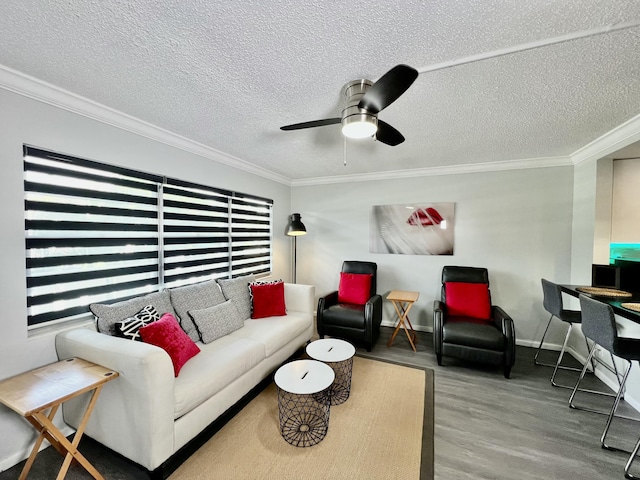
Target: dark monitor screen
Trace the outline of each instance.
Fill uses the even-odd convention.
[[[612,265],[604,265],[592,264],[592,286],[601,287],[620,288],[620,270],[618,266]]]

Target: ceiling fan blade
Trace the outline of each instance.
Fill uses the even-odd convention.
[[[394,67],[386,73],[367,90],[359,103],[359,107],[373,113],[378,113],[399,98],[412,84],[418,76],[418,71],[410,66],[401,64]]]
[[[387,123],[378,119],[378,127],[377,131],[375,135],[376,140],[391,146],[396,146],[405,141],[404,136],[397,130],[393,127]]]
[[[303,129],[323,126],[341,123],[341,118],[329,118],[320,120],[305,122],[283,126],[279,128],[285,131]]]

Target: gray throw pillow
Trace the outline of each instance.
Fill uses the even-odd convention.
[[[169,289],[171,301],[179,321],[182,328],[193,341],[199,341],[200,339],[197,328],[188,313],[189,310],[198,310],[203,309],[223,303],[225,299],[214,279],[196,284]]]
[[[232,301],[243,319],[247,319],[251,318],[251,302],[249,288],[249,283],[256,282],[256,280],[253,274],[231,279],[217,279],[225,298]]]
[[[99,332],[116,336],[115,323],[124,320],[135,315],[147,305],[152,305],[161,316],[165,313],[175,314],[167,291],[153,293],[112,304],[91,304],[89,307],[92,313],[96,316],[97,324],[97,328]]]
[[[219,338],[229,334],[243,327],[245,322],[230,299],[220,304],[205,309],[197,310],[189,310],[189,315],[195,324],[204,344],[209,343]]]

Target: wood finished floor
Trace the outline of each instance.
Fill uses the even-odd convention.
[[[599,442],[606,416],[570,409],[566,404],[571,391],[552,387],[549,382],[551,368],[533,366],[534,349],[518,347],[515,366],[510,380],[503,378],[501,369],[480,367],[445,358],[442,368],[437,365],[431,342],[431,334],[418,332],[417,353],[412,351],[405,336],[400,334],[390,349],[386,344],[392,332],[391,328],[383,327],[381,337],[370,354],[358,346],[358,355],[412,365],[426,366],[435,369],[435,478],[439,480],[488,479],[494,480],[535,479],[624,479],[623,470],[628,454],[600,449]],[[147,478],[143,471],[89,439],[83,439],[79,448],[107,479],[127,480]],[[50,448],[40,453],[29,476],[30,480],[54,479],[61,463],[61,457]],[[640,423],[615,419],[611,432],[611,444],[631,448],[640,433]],[[578,398],[592,406],[608,407],[610,399],[584,395]],[[0,474],[0,480],[17,479],[23,465],[19,464]],[[66,479],[78,480],[91,478],[87,473],[73,465]],[[562,372],[558,380],[572,383],[575,374]],[[607,390],[602,383],[590,376],[591,385]],[[634,413],[626,405],[622,405],[624,413]],[[640,472],[640,460],[635,471]]]
[[[552,372],[550,367],[535,366],[533,362],[534,348],[517,347],[516,362],[509,380],[505,379],[500,368],[474,366],[455,359],[444,358],[442,367],[438,366],[433,350],[431,333],[418,332],[417,352],[413,353],[405,335],[401,331],[391,347],[385,346],[392,333],[392,328],[383,328],[381,336],[371,353],[357,347],[357,355],[374,357],[396,362],[431,367],[435,372],[435,478],[439,480],[486,479],[496,480],[533,479],[624,479],[624,467],[629,454],[601,449],[599,442],[607,416],[568,408],[570,390],[552,387],[549,380]],[[614,419],[608,438],[610,445],[631,449],[640,435],[640,423],[622,419]],[[613,399],[589,394],[576,396],[576,404],[609,410]],[[587,375],[585,387],[611,391],[592,375]],[[562,383],[574,384],[578,373],[560,372],[556,379]],[[638,413],[622,402],[619,410],[623,414],[638,417]],[[543,361],[555,361],[555,352],[544,352]],[[632,471],[640,473],[640,458]]]

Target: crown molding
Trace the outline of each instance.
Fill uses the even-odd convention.
[[[243,160],[207,146],[101,104],[0,64],[0,87],[18,94],[59,108],[159,142],[164,144],[223,164],[285,185],[290,186],[291,182],[289,178],[277,174]]]
[[[573,164],[576,165],[585,161],[593,160],[597,160],[613,153],[627,146],[640,140],[640,115],[637,115],[576,151],[570,155]]]
[[[567,166],[572,166],[571,158],[567,156],[558,156],[556,157],[545,157],[498,162],[433,167],[407,170],[397,170],[371,173],[367,174],[358,174],[311,178],[290,181],[292,187],[342,183],[360,182],[433,176],[452,175],[510,170]]]
[[[628,145],[640,140],[640,114],[567,156],[533,158],[508,161],[433,167],[427,168],[301,179],[296,180],[272,172],[243,160],[207,146],[101,104],[0,64],[0,87],[18,94],[129,132],[261,177],[288,186],[305,186],[445,175],[488,172],[495,171],[576,165],[584,161],[602,158]]]

